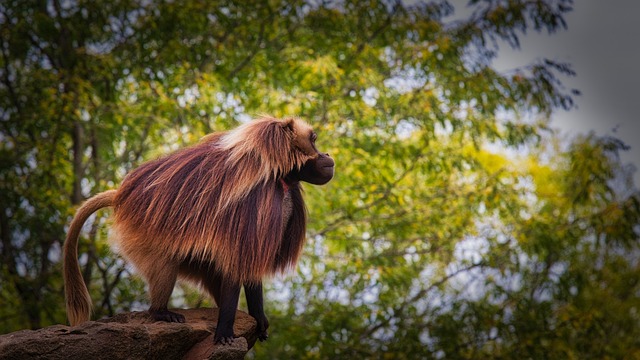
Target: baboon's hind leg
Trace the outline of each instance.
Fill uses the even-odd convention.
[[[155,262],[147,269],[142,269],[147,280],[151,302],[149,312],[153,319],[159,321],[185,323],[185,317],[181,314],[169,311],[167,307],[168,303],[176,282],[178,273],[178,266],[170,264],[162,264]]]

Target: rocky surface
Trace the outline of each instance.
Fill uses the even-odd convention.
[[[165,359],[243,359],[256,340],[255,332],[256,324],[252,316],[240,311],[237,312],[234,328],[236,338],[231,345],[214,345],[213,340],[218,313],[217,309],[172,309],[186,316],[186,323],[176,323],[154,322],[146,312],[123,313],[110,318],[87,322],[73,327],[61,325],[56,325],[37,330],[24,330],[0,336],[0,359]]]

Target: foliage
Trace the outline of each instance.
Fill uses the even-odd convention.
[[[74,209],[82,200],[104,189],[116,187],[128,170],[147,160],[194,142],[207,132],[228,129],[256,114],[300,115],[318,129],[320,147],[337,159],[337,177],[325,187],[305,186],[311,221],[305,255],[295,274],[271,280],[267,292],[272,337],[252,351],[253,358],[616,358],[640,356],[640,298],[638,236],[640,197],[617,155],[626,147],[616,139],[587,135],[562,145],[546,121],[555,108],[570,108],[577,91],[564,88],[557,75],[574,75],[569,65],[543,59],[503,74],[491,67],[499,45],[516,47],[526,30],[553,32],[565,29],[564,14],[572,9],[571,1],[469,1],[469,16],[454,17],[454,8],[445,1],[412,4],[386,1],[307,2],[303,1],[57,1],[8,1],[1,4],[0,113],[0,232],[2,264],[0,268],[1,332],[65,322],[59,249]],[[81,263],[99,316],[146,307],[143,284],[107,246],[109,216],[106,210],[91,220],[81,243]],[[211,304],[187,287],[173,294],[175,305],[196,306]]]

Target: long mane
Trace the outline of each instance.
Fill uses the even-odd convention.
[[[213,264],[217,270],[241,282],[259,281],[263,276],[283,271],[296,263],[302,248],[305,228],[305,209],[298,183],[288,186],[293,208],[291,218],[283,225],[283,202],[285,191],[281,180],[295,168],[300,168],[310,156],[296,149],[293,138],[308,126],[296,118],[282,120],[264,117],[248,123],[226,133],[211,135],[196,145],[178,151],[165,157],[143,164],[126,177],[116,196],[114,225],[119,237],[138,237],[138,241],[121,241],[122,250],[125,256],[141,252],[162,254],[161,259],[170,253],[176,261],[202,261]],[[134,243],[137,248],[125,248]]]

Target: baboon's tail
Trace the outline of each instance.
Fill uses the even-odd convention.
[[[109,190],[98,194],[84,202],[78,210],[71,223],[69,229],[63,248],[63,269],[67,315],[72,326],[89,320],[92,306],[91,299],[81,273],[78,261],[78,253],[77,248],[79,235],[83,225],[89,216],[98,210],[105,207],[113,206],[116,190]]]

